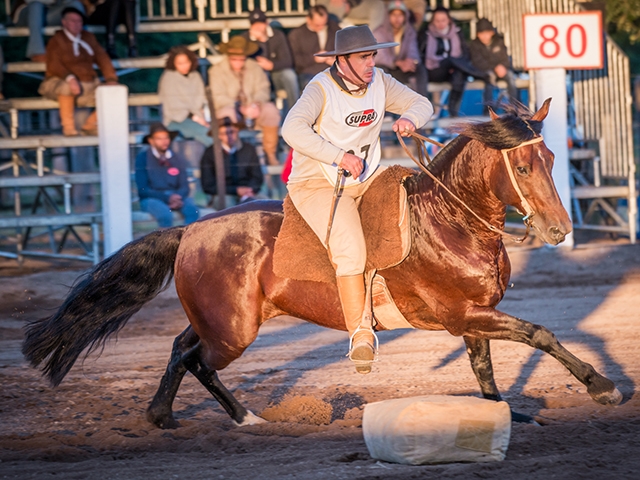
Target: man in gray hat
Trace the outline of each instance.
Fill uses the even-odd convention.
[[[328,249],[331,260],[336,269],[337,283],[346,324],[351,340],[350,358],[356,362],[356,371],[369,374],[375,355],[375,342],[372,328],[361,330],[360,324],[365,302],[364,270],[366,261],[366,247],[357,206],[361,198],[374,179],[383,169],[379,164],[381,150],[379,137],[385,110],[401,116],[393,125],[393,131],[406,135],[425,125],[434,112],[430,102],[375,66],[375,58],[378,49],[394,47],[397,43],[378,43],[367,25],[342,29],[335,34],[335,50],[316,54],[323,57],[336,56],[335,64],[314,76],[286,118],[282,130],[283,137],[294,150],[291,174],[288,183],[289,196],[297,209],[324,244],[326,236],[335,185],[339,178],[343,187],[335,208]],[[341,171],[350,177],[341,179]]]

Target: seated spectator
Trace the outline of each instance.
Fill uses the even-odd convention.
[[[477,23],[477,38],[470,42],[469,48],[471,60],[474,66],[481,71],[486,72],[491,81],[486,81],[483,94],[483,102],[486,110],[493,100],[493,91],[496,80],[504,80],[507,84],[507,92],[510,100],[518,101],[518,92],[515,83],[515,77],[511,67],[511,63],[503,37],[496,33],[493,26],[489,20],[482,18]]]
[[[217,117],[226,117],[235,118],[246,124],[253,124],[257,128],[261,129],[263,134],[263,150],[269,164],[274,165],[279,164],[276,154],[279,138],[280,113],[274,103],[270,101],[271,97],[271,89],[268,77],[256,61],[246,57],[255,54],[259,47],[257,43],[248,40],[241,36],[234,36],[228,42],[219,45],[219,51],[225,55],[224,59],[219,63],[211,67],[209,71],[209,80]]]
[[[116,27],[120,24],[124,24],[126,30],[128,42],[128,57],[137,57],[136,32],[135,33],[136,20],[136,0],[81,0],[85,3],[88,19],[88,24],[97,25],[104,25],[106,28],[106,51],[112,59],[118,58],[116,51],[115,37],[116,31]]]
[[[399,43],[397,47],[379,50],[376,59],[376,66],[380,67],[399,81],[409,86],[418,93],[427,97],[427,76],[426,69],[420,58],[417,40],[417,35],[409,20],[409,12],[403,1],[395,0],[389,4],[389,21],[380,26],[373,32],[378,42],[383,43]]]
[[[14,24],[22,27],[27,26],[29,29],[29,37],[27,45],[26,56],[33,61],[38,62],[45,62],[45,44],[42,29],[46,26],[56,26],[61,25],[62,13],[67,7],[73,7],[84,16],[85,10],[82,0],[19,0],[14,3],[11,14],[11,18]]]
[[[433,12],[431,22],[421,28],[418,37],[421,55],[424,60],[428,75],[428,82],[451,82],[451,90],[448,103],[449,115],[453,117],[458,116],[467,77],[472,76],[482,79],[487,79],[486,73],[478,71],[469,61],[468,48],[461,31],[454,23],[449,14],[448,8],[438,7]]]
[[[339,23],[341,22],[344,17],[348,15],[352,7],[352,4],[356,4],[357,0],[316,0],[315,5],[322,5],[326,8],[329,15],[329,18]]]
[[[45,78],[37,91],[43,96],[58,101],[63,134],[67,136],[78,135],[75,125],[74,111],[76,102],[80,106],[95,106],[95,90],[101,83],[93,67],[94,63],[98,65],[107,84],[117,84],[117,76],[110,59],[93,34],[83,30],[83,13],[72,6],[62,11],[62,30],[57,31],[47,44],[46,53],[46,67]],[[82,132],[89,135],[97,135],[97,118],[95,110],[88,118],[82,128]]]
[[[368,25],[372,32],[387,21],[387,8],[382,0],[352,0],[348,14],[342,20],[341,25],[344,27],[349,26]]]
[[[254,199],[260,190],[263,182],[262,168],[255,147],[248,143],[244,143],[239,139],[238,132],[245,126],[236,122],[229,117],[225,117],[219,120],[219,138],[223,153],[226,193],[232,200],[231,204],[240,204]],[[204,153],[201,160],[201,182],[203,191],[213,196],[217,195],[216,170],[213,147],[209,147]]]
[[[299,91],[298,80],[293,65],[293,58],[286,36],[281,30],[272,28],[267,22],[266,14],[258,8],[249,13],[250,29],[242,35],[248,40],[255,42],[261,47],[253,57],[263,69],[268,73],[276,90],[284,90],[287,95],[287,107],[290,108],[299,98]]]
[[[315,57],[314,54],[334,50],[335,34],[340,28],[335,20],[330,20],[326,7],[322,5],[315,5],[309,9],[305,24],[289,32],[289,43],[293,51],[295,69],[298,76],[301,91],[314,76],[333,64],[335,57]]]
[[[142,210],[151,214],[157,220],[159,228],[167,228],[172,226],[173,222],[172,210],[181,211],[186,225],[197,220],[199,216],[199,211],[193,200],[189,195],[189,187],[187,173],[188,164],[185,159],[170,150],[171,142],[178,132],[169,132],[165,126],[160,123],[155,123],[151,125],[149,134],[144,137],[143,142],[148,143],[150,147],[137,155],[135,163],[135,178]]]
[[[164,71],[159,79],[158,90],[163,116],[163,123],[171,130],[176,130],[186,138],[193,138],[206,146],[210,146],[213,142],[209,134],[209,125],[204,116],[204,107],[207,102],[205,94],[205,88],[203,80],[197,69],[198,65],[198,58],[196,54],[184,46],[177,46],[170,49]]]

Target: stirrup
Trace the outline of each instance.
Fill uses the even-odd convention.
[[[350,337],[349,342],[349,349],[346,355],[356,366],[361,365],[369,365],[374,362],[378,361],[379,341],[377,336],[375,332],[372,327],[366,328],[361,327],[363,326],[358,326],[354,332]],[[374,340],[373,350],[374,354],[373,360],[359,360],[351,358],[353,346],[353,340],[355,336],[359,331],[370,331],[373,336]]]

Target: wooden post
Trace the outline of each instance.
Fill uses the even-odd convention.
[[[210,128],[211,126],[211,136],[213,140],[213,144],[214,162],[216,174],[217,200],[214,207],[218,210],[226,209],[226,175],[224,163],[224,159],[221,144],[219,140],[219,127],[210,87],[206,87],[206,93],[211,115]]]

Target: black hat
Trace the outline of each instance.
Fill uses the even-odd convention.
[[[61,13],[61,17],[59,18],[64,18],[64,16],[68,13],[75,13],[79,15],[82,19],[83,20],[83,24],[86,23],[86,19],[85,12],[82,11],[77,8],[72,6],[68,6],[63,9]]]
[[[267,17],[265,13],[261,10],[259,9],[255,9],[249,13],[249,18],[250,24],[253,24],[258,22],[267,23]]]
[[[492,24],[489,20],[485,18],[482,18],[477,22],[476,29],[477,32],[491,31],[495,30]]]
[[[175,131],[169,131],[161,122],[155,122],[151,124],[149,133],[143,139],[143,143],[149,143],[148,141],[155,133],[160,132],[164,132],[168,133],[172,141],[177,136],[179,132]]]

